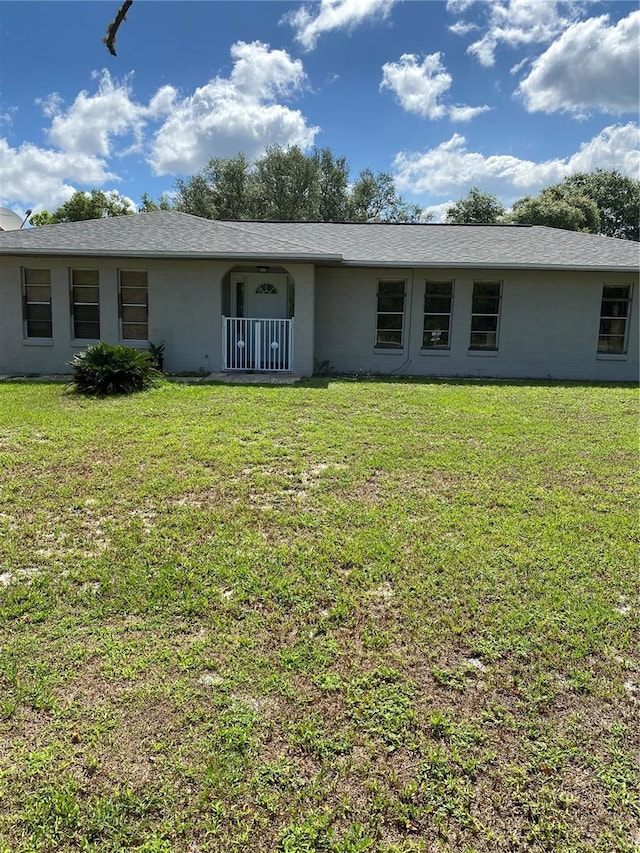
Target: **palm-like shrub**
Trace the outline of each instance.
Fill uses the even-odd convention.
[[[153,366],[153,360],[150,353],[121,345],[114,346],[99,342],[76,354],[69,364],[73,369],[72,389],[79,393],[97,396],[117,394],[126,394],[148,389],[156,383],[159,373]]]

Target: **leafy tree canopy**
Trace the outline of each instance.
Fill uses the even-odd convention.
[[[418,206],[406,202],[397,192],[391,174],[364,169],[354,183],[350,186],[348,163],[344,157],[336,157],[329,147],[306,154],[296,146],[286,149],[280,146],[271,146],[263,156],[251,164],[243,154],[230,158],[212,158],[200,172],[177,180],[176,209],[207,218],[240,220],[321,221],[377,221],[390,222],[426,220],[426,216]]]
[[[138,211],[139,212],[152,212],[160,210],[171,210],[172,207],[168,197],[164,193],[156,203],[145,191],[142,196]]]
[[[447,209],[445,221],[454,224],[494,224],[500,222],[505,213],[505,208],[495,195],[480,191],[477,187],[473,187],[466,196]]]
[[[136,213],[132,210],[129,202],[114,191],[106,193],[96,189],[90,192],[76,191],[72,197],[52,213],[45,210],[35,214],[29,220],[32,226],[112,217]]]
[[[636,241],[640,241],[640,181],[624,176],[617,171],[606,171],[598,169],[590,173],[577,173],[567,177],[560,183],[547,187],[537,196],[523,198],[514,204],[511,221],[545,225],[572,230],[585,231]]]
[[[600,231],[600,218],[596,203],[586,195],[564,184],[558,184],[545,189],[536,197],[525,197],[514,203],[509,219],[513,222],[547,226],[566,230],[596,233]]]
[[[608,236],[640,241],[640,180],[625,177],[617,171],[606,171],[598,169],[591,173],[577,173],[565,179],[564,185],[592,199],[597,206],[600,222],[599,232]]]

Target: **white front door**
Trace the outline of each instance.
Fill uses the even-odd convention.
[[[287,275],[282,273],[271,274],[252,273],[246,275],[245,288],[245,317],[250,318],[279,319],[286,319],[288,315],[287,311],[288,293]]]

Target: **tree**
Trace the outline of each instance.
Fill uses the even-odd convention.
[[[302,220],[314,220],[318,218],[319,200],[319,164],[315,155],[307,156],[296,145],[286,150],[280,146],[268,147],[265,155],[256,162],[256,211],[258,219],[291,221]]]
[[[591,173],[578,173],[565,178],[564,185],[592,199],[597,206],[600,222],[600,233],[610,236],[636,241],[640,241],[640,180],[623,176],[620,172],[598,169]]]
[[[318,219],[325,222],[330,221],[336,222],[349,220],[349,167],[345,157],[335,157],[331,149],[325,148],[314,155],[318,164],[319,195],[318,204]]]
[[[252,184],[251,165],[242,153],[232,158],[211,158],[205,167],[199,172],[189,177],[179,178],[176,182],[177,194],[175,204],[176,209],[206,218],[231,219],[253,218]]]
[[[152,212],[162,210],[171,210],[172,206],[167,196],[164,193],[156,203],[145,191],[141,197],[141,201],[138,210],[139,213],[148,212]]]
[[[505,208],[495,195],[480,191],[477,187],[473,187],[466,196],[447,209],[445,221],[454,224],[494,224],[499,222],[505,214]]]
[[[408,204],[397,194],[392,177],[386,173],[375,174],[369,169],[363,170],[353,186],[349,187],[349,168],[345,157],[336,157],[329,147],[306,154],[297,146],[288,149],[272,145],[263,156],[252,164],[241,154],[231,158],[212,158],[201,172],[177,180],[176,209],[207,218],[242,220],[249,219],[291,221],[412,221],[426,217],[417,205]]]
[[[353,221],[372,222],[405,222],[426,221],[432,217],[427,217],[419,206],[407,202],[397,194],[392,176],[384,172],[380,172],[376,175],[370,168],[365,168],[361,172],[352,189],[350,203],[351,214],[349,218]]]
[[[513,222],[547,226],[566,230],[598,233],[600,226],[600,219],[596,203],[586,195],[562,184],[545,187],[537,197],[525,197],[514,203],[509,219]]]
[[[67,222],[114,217],[124,215],[130,215],[134,212],[129,201],[121,196],[115,190],[107,193],[95,189],[88,192],[76,191],[71,198],[52,213],[45,210],[35,214],[30,219],[30,224],[34,226]]]

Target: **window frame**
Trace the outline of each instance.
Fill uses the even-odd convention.
[[[454,301],[455,279],[427,279],[425,283],[423,309],[422,340],[421,349],[424,353],[443,353],[451,351],[452,322]],[[424,327],[428,317],[444,317],[448,317],[448,325],[446,330],[447,340],[446,346],[436,343],[437,339],[433,337],[436,332],[441,330],[431,330],[431,338],[433,342],[431,344],[425,343],[425,336],[429,330]],[[449,299],[449,308],[448,312],[438,311],[427,311],[427,301],[429,298],[436,299]],[[440,294],[438,293],[428,294],[427,291],[430,285],[450,285],[450,290],[449,294]]]
[[[629,332],[633,293],[633,285],[629,283],[617,283],[605,282],[602,287],[596,347],[596,354],[599,359],[608,357],[619,358],[627,356]],[[622,334],[602,333],[603,322],[624,321],[624,330]],[[614,314],[603,315],[605,303],[615,303],[621,303],[626,305],[626,312],[623,316]],[[601,342],[603,338],[622,338],[622,345],[620,350],[601,349]],[[618,296],[605,294],[607,289],[623,289],[627,291],[627,296]]]
[[[385,278],[377,280],[374,350],[385,353],[402,352],[405,346],[406,307],[407,297],[407,279],[389,279]],[[402,310],[380,310],[380,299],[385,297],[390,298],[400,298],[399,294],[381,293],[381,287],[387,285],[402,285]],[[380,328],[380,317],[400,316],[401,324],[399,329],[387,328]],[[397,332],[400,331],[400,340],[398,344],[378,341],[380,334]]]
[[[503,280],[480,279],[473,282],[471,301],[471,317],[469,339],[468,352],[474,354],[496,354],[499,350],[499,343],[500,321],[502,308],[503,290]],[[474,310],[474,303],[476,299],[497,299],[497,312],[491,312]],[[482,318],[480,317],[491,318],[495,317],[495,330],[481,329],[474,330],[474,318]],[[495,335],[495,346],[488,346],[474,345],[473,340],[473,335],[487,335],[491,334]],[[497,296],[493,296],[486,294],[476,293],[476,288],[485,285],[491,285],[499,287]]]
[[[29,267],[21,267],[22,289],[22,308],[23,330],[23,340],[30,342],[40,342],[49,343],[53,341],[53,308],[51,274],[51,268]],[[28,287],[48,287],[49,295],[48,300],[28,300]],[[29,317],[29,308],[33,305],[48,305],[48,319],[35,319]],[[50,329],[50,335],[29,334],[29,322],[49,323]],[[48,283],[27,281],[31,272],[48,273]]]
[[[120,341],[126,345],[144,345],[149,343],[149,322],[150,318],[149,305],[149,293],[148,270],[127,268],[118,270],[118,304]],[[144,287],[145,291],[145,303],[140,302],[136,303],[123,301],[123,289],[128,288],[137,288],[141,289]],[[124,336],[125,325],[146,325],[147,329],[147,338],[138,337],[134,338]],[[124,321],[125,308],[141,308],[145,307],[146,319],[143,321]],[[129,283],[123,283],[123,277],[130,273],[138,275],[144,274],[145,278],[145,284]]]
[[[93,268],[75,267],[70,269],[69,273],[70,281],[70,307],[71,329],[71,339],[75,342],[95,342],[101,340],[100,293],[100,270]],[[98,302],[76,302],[75,295],[76,288],[88,288],[97,289],[98,293]],[[76,327],[78,323],[97,323],[97,327],[98,335],[94,337],[81,336],[76,334]],[[77,306],[91,306],[97,308],[97,320],[77,320]],[[95,284],[76,283],[75,278],[76,273],[95,273],[97,280]]]

